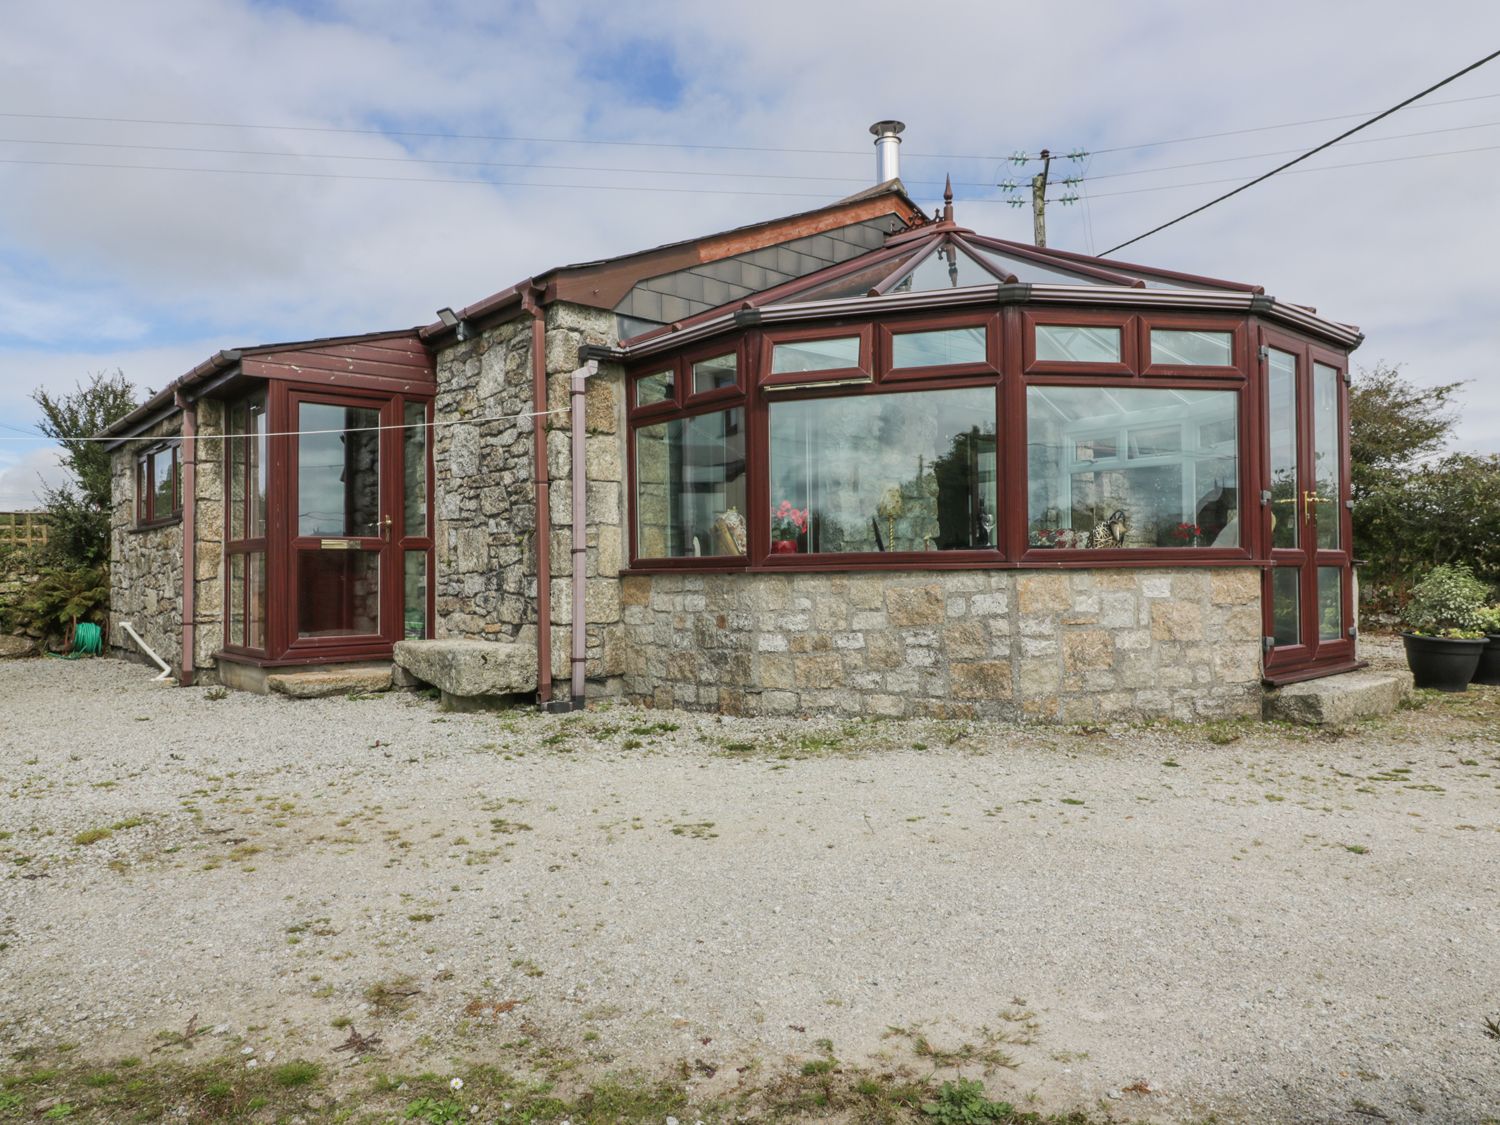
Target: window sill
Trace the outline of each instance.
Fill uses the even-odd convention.
[[[182,515],[178,513],[167,519],[154,521],[147,523],[137,523],[126,530],[132,533],[142,533],[156,531],[177,525],[182,522]]]

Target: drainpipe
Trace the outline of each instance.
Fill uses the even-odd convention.
[[[181,618],[182,646],[180,686],[191,687],[194,681],[195,629],[196,532],[196,447],[197,427],[196,404],[188,401],[179,390],[175,396],[177,406],[182,410],[181,449],[179,461],[182,508],[182,560],[183,572],[181,602]]]
[[[552,694],[550,582],[550,495],[545,418],[547,407],[547,379],[545,349],[545,311],[538,300],[543,290],[531,285],[523,293],[523,306],[533,319],[530,350],[533,386],[533,430],[534,478],[536,485],[536,512],[535,516],[537,591],[538,704],[545,708],[550,702]]]
[[[584,366],[574,371],[571,378],[571,477],[572,499],[572,558],[571,693],[573,710],[585,709],[586,633],[585,594],[586,572],[586,435],[585,426],[586,380],[598,372],[598,359],[588,359]]]

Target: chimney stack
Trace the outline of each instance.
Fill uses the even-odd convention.
[[[901,143],[900,133],[904,131],[905,123],[895,120],[884,120],[871,125],[870,132],[875,136],[876,160],[876,183],[883,183],[899,178],[899,147]]]

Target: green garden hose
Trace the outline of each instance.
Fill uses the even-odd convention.
[[[85,655],[101,655],[103,650],[102,631],[99,625],[91,622],[78,622],[75,626],[71,653],[67,654],[69,659],[75,659]]]

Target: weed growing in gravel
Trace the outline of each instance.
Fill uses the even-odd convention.
[[[73,837],[73,843],[80,846],[88,846],[108,838],[114,834],[107,828],[100,827],[81,831]]]
[[[213,702],[221,701],[228,697],[228,690],[221,686],[215,686],[205,691],[203,697],[206,701]]]
[[[700,822],[688,822],[674,823],[671,829],[672,834],[678,836],[686,836],[693,839],[703,840],[717,838],[718,833],[712,831],[715,822],[709,821]]]

